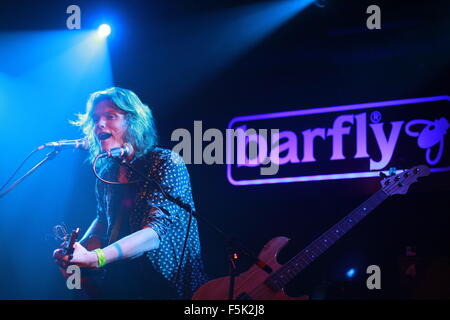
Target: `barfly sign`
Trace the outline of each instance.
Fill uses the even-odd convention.
[[[449,96],[423,98],[389,101],[265,114],[237,117],[230,121],[227,132],[229,141],[237,139],[237,143],[227,143],[227,176],[230,183],[237,185],[296,182],[320,180],[359,178],[378,176],[380,171],[385,171],[394,166],[399,170],[424,163],[431,167],[431,172],[450,171],[450,158],[446,148],[446,134],[449,127],[450,113]],[[261,169],[276,168],[267,171],[265,175]],[[241,139],[241,132],[245,132],[245,139]]]

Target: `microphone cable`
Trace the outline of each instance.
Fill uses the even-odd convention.
[[[45,162],[53,158],[61,149],[61,145],[53,145],[53,147],[56,147],[52,152],[48,153],[44,159],[31,169],[24,175],[22,177],[15,181],[13,185],[4,192],[0,194],[0,198],[7,194],[10,191]],[[27,156],[20,164],[17,168],[8,179],[0,188],[0,192],[6,187],[23,166],[28,159],[36,152],[41,150],[50,145],[51,144],[44,144],[35,149],[27,155]],[[56,143],[67,142],[76,142],[76,148],[78,148],[78,141],[80,141],[80,145],[83,149],[87,149],[87,140],[83,139],[77,140],[61,140]]]
[[[95,158],[92,165],[92,169],[95,176],[100,180],[105,183],[110,184],[116,185],[129,184],[134,184],[139,182],[139,180],[126,182],[122,182],[110,181],[105,179],[100,176],[96,169],[96,165],[99,158],[100,158],[101,154],[98,154]]]
[[[47,154],[43,160],[42,160],[20,178],[15,181],[9,188],[2,193],[0,194],[0,198],[1,198],[11,191],[14,188],[27,177],[47,161],[53,159],[59,151],[57,150],[53,150]],[[39,150],[38,148],[31,153],[29,155],[22,163],[19,167],[14,174],[21,168],[25,162],[35,151]],[[8,180],[8,182],[10,181],[12,177]],[[7,183],[1,187],[3,188]]]
[[[1,188],[0,186],[0,191],[4,189],[18,172],[23,166],[28,159],[36,152],[40,150],[41,149],[37,148],[30,153],[28,155],[21,163],[8,179],[2,186]]]

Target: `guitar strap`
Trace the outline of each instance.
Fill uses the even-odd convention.
[[[131,185],[122,185],[116,187],[121,188],[119,194],[114,194],[114,196],[119,198],[114,200],[115,205],[118,205],[117,209],[117,213],[115,219],[113,228],[110,235],[109,244],[113,243],[118,240],[123,222],[129,214],[129,209],[124,204],[124,202],[128,202],[131,198],[133,194],[133,190],[131,190]],[[110,204],[112,199],[111,189],[109,195],[109,202]]]
[[[117,240],[118,235],[122,222],[124,214],[124,210],[121,210],[117,215],[115,221],[109,240],[108,245],[112,244],[113,243]]]
[[[113,243],[118,240],[118,238],[121,228],[124,217],[126,215],[126,211],[122,206],[118,206],[121,208],[118,211],[114,220],[114,225],[112,230],[110,236],[109,240],[108,245]],[[111,194],[110,192],[110,196],[111,198]],[[125,196],[125,194],[122,195]]]

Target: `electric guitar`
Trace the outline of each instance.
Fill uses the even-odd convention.
[[[323,234],[285,264],[280,266],[277,261],[277,256],[283,247],[288,243],[289,239],[285,237],[275,237],[267,243],[259,254],[259,258],[272,268],[272,273],[267,273],[256,265],[235,278],[233,300],[304,300],[304,297],[290,297],[285,294],[283,288],[303,270],[350,230],[387,198],[395,194],[406,194],[410,185],[417,181],[417,178],[429,175],[429,168],[423,164],[395,175],[388,176],[381,174],[384,178],[381,182],[382,188]],[[199,288],[193,295],[193,300],[228,300],[230,277],[223,277],[208,282]]]

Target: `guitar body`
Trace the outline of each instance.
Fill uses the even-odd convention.
[[[104,276],[105,270],[103,269],[97,269],[81,268],[81,289],[77,290],[73,290],[74,296],[77,299],[101,299],[102,297],[101,291],[99,285],[101,280]],[[69,265],[74,249],[74,245],[77,236],[79,232],[79,228],[78,228],[70,234],[72,235],[67,235],[66,239],[62,245],[63,254],[66,256],[69,256]],[[86,247],[87,250],[91,251],[95,249],[100,248],[102,244],[100,239],[96,237],[92,237],[82,244]],[[61,268],[60,266],[60,271],[66,280],[69,276],[67,273],[66,268]]]
[[[104,278],[105,270],[103,269],[88,269],[84,268],[81,273],[81,286],[82,288],[80,294],[84,299],[97,300],[104,298],[103,297],[100,287],[100,283],[103,276]],[[98,248],[102,248],[102,241],[97,237],[90,237],[86,244],[86,250],[92,251]]]
[[[306,300],[306,296],[295,298],[290,297],[285,294],[283,290],[278,291],[274,291],[264,283],[270,274],[255,265],[247,271],[241,274],[235,278],[234,293],[233,299],[239,299],[241,294],[246,293],[251,300]],[[227,300],[229,296],[229,292],[230,276],[216,279],[208,282],[202,286],[197,290],[192,298],[194,300]],[[288,243],[289,239],[285,237],[276,237],[269,241],[263,248],[258,257],[273,269],[272,273],[282,267],[277,261],[277,256],[280,251]]]

